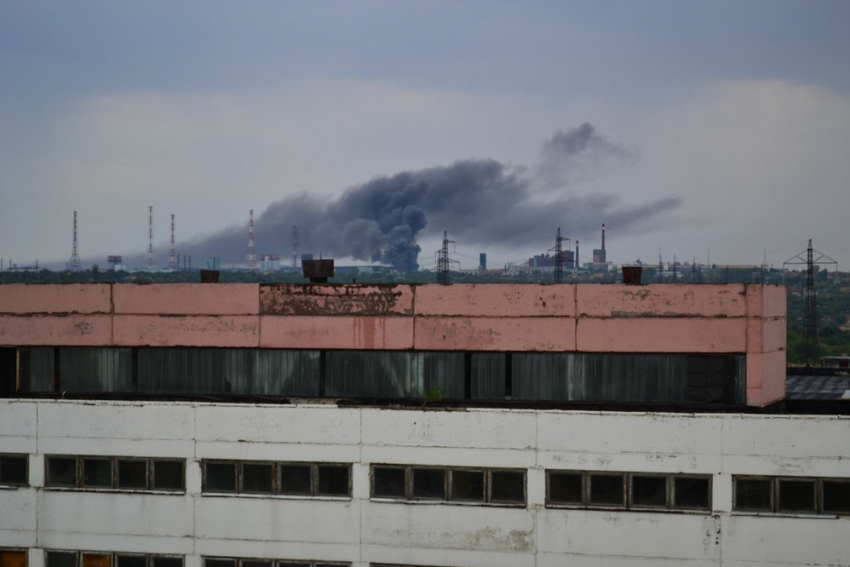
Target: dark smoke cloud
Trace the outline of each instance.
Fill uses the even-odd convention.
[[[304,195],[289,197],[270,205],[255,221],[258,251],[291,251],[292,227],[298,225],[300,251],[321,252],[327,257],[349,257],[359,260],[389,264],[404,272],[418,270],[417,257],[421,251],[417,239],[427,226],[435,233],[444,230],[465,245],[509,246],[547,243],[558,225],[572,234],[586,234],[605,222],[620,233],[636,230],[649,220],[678,208],[682,202],[677,198],[666,198],[635,206],[618,207],[618,196],[597,194],[579,196],[567,193],[567,186],[608,168],[631,163],[637,159],[637,151],[602,138],[591,125],[586,123],[571,131],[559,131],[543,144],[540,163],[529,169],[509,165],[490,159],[468,159],[452,164],[380,177],[348,189],[336,200],[324,201]],[[208,256],[220,256],[225,262],[244,259],[246,251],[246,227],[242,225],[193,241],[182,247],[181,253],[192,254],[196,266]]]

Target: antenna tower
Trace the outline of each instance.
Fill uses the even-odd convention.
[[[77,211],[74,211],[73,216],[73,237],[72,252],[68,267],[70,270],[77,271],[81,269],[81,261],[78,252],[78,244],[77,221]]]
[[[437,253],[438,256],[437,261],[438,283],[442,285],[448,285],[451,283],[450,278],[450,265],[452,261],[450,260],[448,246],[456,242],[448,240],[447,231],[444,231],[444,237],[442,243],[442,248]]]
[[[254,239],[254,232],[253,209],[249,210],[249,221],[248,244],[248,250],[246,258],[246,261],[248,268],[253,269],[257,267]]]
[[[560,227],[558,227],[556,234],[555,245],[553,249],[555,253],[554,258],[555,263],[554,278],[554,283],[558,284],[563,283],[564,277],[564,261],[563,242],[567,241],[567,246],[569,249],[569,239],[562,236]]]
[[[812,242],[810,238],[806,252],[806,260],[802,258],[803,252],[783,263],[783,269],[788,265],[806,265],[806,288],[804,292],[804,300],[805,312],[804,316],[805,328],[805,360],[807,368],[818,362],[818,346],[817,304],[814,277],[814,265],[834,265],[837,272],[838,265],[836,261],[813,249]]]
[[[178,267],[175,245],[175,215],[171,213],[171,242],[169,268],[172,270],[176,270]]]
[[[153,207],[149,205],[149,240],[146,265],[149,270],[152,270],[154,265],[153,252],[153,215],[152,211]]]
[[[292,231],[292,255],[291,268],[298,268],[298,226],[294,224]]]

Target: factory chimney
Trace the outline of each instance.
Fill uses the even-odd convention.
[[[175,270],[178,268],[178,264],[176,255],[175,242],[175,215],[171,213],[171,243],[170,256],[169,267],[171,270]]]
[[[152,271],[154,263],[153,256],[153,227],[152,206],[149,206],[149,240],[146,265],[148,269]]]
[[[603,222],[602,227],[602,232],[601,249],[603,252],[603,257],[606,249],[605,236],[605,225]]]
[[[249,269],[253,269],[257,267],[254,240],[254,232],[253,209],[249,211],[250,216],[249,219],[248,246],[248,250],[246,258],[246,262]]]
[[[576,247],[574,265],[575,268],[578,269],[580,265],[579,246],[579,240],[576,240]]]

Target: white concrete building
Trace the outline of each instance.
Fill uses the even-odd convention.
[[[0,286],[0,511],[0,567],[283,567],[288,566],[581,567],[849,565],[850,557],[850,418],[844,415],[794,414],[783,408],[784,362],[784,311],[776,315],[775,288],[760,286],[592,286],[523,286],[384,288],[348,286],[276,287],[209,286]],[[614,363],[620,375],[596,369]]]

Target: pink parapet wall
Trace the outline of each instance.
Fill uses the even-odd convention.
[[[528,284],[385,285],[219,284],[72,284],[64,285],[0,285],[0,346],[166,346],[315,349],[574,352],[739,353],[747,355],[747,404],[761,407],[785,397],[785,287],[757,284],[692,285],[682,284],[657,284],[642,286],[583,284],[548,285]]]

